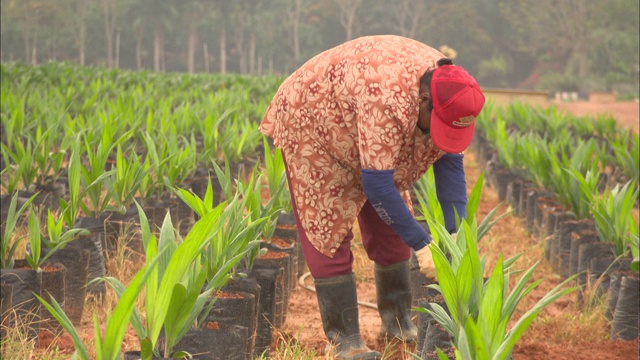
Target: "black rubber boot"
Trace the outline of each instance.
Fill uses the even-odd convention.
[[[355,278],[353,274],[314,280],[324,331],[329,341],[334,348],[335,359],[354,360],[377,360],[382,359],[381,353],[369,349],[361,338],[359,327],[358,309]]]
[[[412,321],[410,316],[412,304],[412,298],[409,265],[409,259],[387,266],[375,264],[374,268],[375,272],[376,289],[378,310],[382,321],[380,335],[386,337],[394,337],[404,341],[413,342],[417,341],[417,328]]]

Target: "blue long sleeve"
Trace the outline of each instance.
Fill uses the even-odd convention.
[[[445,221],[445,227],[451,233],[456,231],[455,215],[454,208],[457,212],[460,219],[466,218],[466,206],[468,200],[466,190],[466,182],[462,154],[446,154],[433,164],[436,189],[437,196],[442,208]]]
[[[431,237],[427,232],[415,219],[408,208],[399,192],[395,187],[393,180],[394,170],[380,170],[382,171],[362,169],[362,177],[363,189],[369,201],[373,206],[384,221],[391,226],[394,231],[400,236],[405,243],[416,251],[421,249],[431,242]]]

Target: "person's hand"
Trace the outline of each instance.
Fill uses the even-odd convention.
[[[436,277],[436,271],[434,263],[432,257],[431,250],[428,245],[415,252],[416,257],[420,268],[420,272],[427,276],[427,277],[435,279]]]
[[[436,279],[436,269],[433,260],[431,251],[430,246],[425,246],[425,247],[415,252],[416,258],[419,264],[420,272],[430,278]],[[456,233],[450,235],[454,243],[456,240]]]

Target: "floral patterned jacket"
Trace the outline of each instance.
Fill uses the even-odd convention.
[[[362,190],[361,169],[382,170],[395,169],[394,182],[411,211],[412,207],[408,191],[411,187],[444,152],[435,147],[430,137],[417,128],[419,81],[425,71],[435,68],[436,61],[445,56],[434,49],[415,40],[393,35],[381,35],[358,38],[328,50],[312,58],[283,82],[268,108],[260,126],[262,132],[273,139],[275,145],[281,149],[287,161],[292,193],[303,228],[314,247],[327,256],[331,257],[355,222],[357,215],[367,199]]]

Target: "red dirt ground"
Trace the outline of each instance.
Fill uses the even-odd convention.
[[[607,330],[604,337],[591,334],[589,319],[574,319],[580,312],[574,302],[574,296],[569,295],[560,299],[545,309],[527,331],[515,349],[513,355],[514,360],[551,360],[570,359],[575,360],[638,359],[638,341],[613,341],[606,338]],[[543,259],[534,274],[534,279],[544,279],[539,287],[521,303],[519,316],[561,281],[545,261],[541,243],[525,232],[520,219],[514,216],[507,216],[498,222],[488,236],[494,236],[497,241],[487,241],[480,252],[488,257],[488,264],[494,264],[500,251],[506,256],[521,252],[526,253],[515,264],[524,263],[523,268],[529,268],[535,261]],[[315,294],[299,286],[292,292],[288,316],[282,331],[282,337],[287,340],[293,338],[304,348],[314,348],[320,360],[326,358],[323,354],[326,343]],[[557,104],[559,110],[579,115],[611,114],[622,126],[638,133],[639,117],[639,102],[597,103],[581,102]],[[359,300],[375,304],[376,300],[372,266],[358,243],[354,249]],[[385,341],[378,338],[380,320],[377,310],[360,305],[360,325],[363,338],[370,347],[382,352],[385,347]],[[468,152],[465,164],[469,189],[475,184],[481,170],[475,160],[475,154]],[[498,204],[497,196],[493,190],[485,187],[483,191],[483,201],[478,217],[482,218]],[[398,345],[394,354],[384,354],[386,359],[410,359],[414,347]],[[313,282],[310,276],[305,283],[313,287]],[[580,332],[584,328],[584,336],[570,336]],[[572,326],[572,321],[579,323]]]

